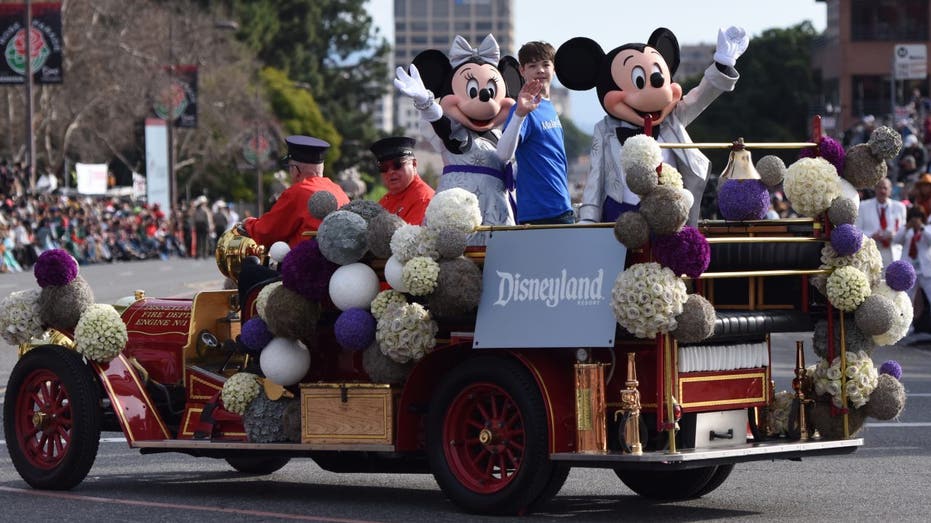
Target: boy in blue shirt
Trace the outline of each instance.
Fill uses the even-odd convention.
[[[521,74],[525,83],[505,125],[505,129],[498,146],[499,157],[505,162],[515,157],[517,164],[516,188],[517,200],[517,222],[521,224],[571,224],[575,222],[569,194],[567,177],[568,163],[566,157],[562,128],[557,112],[549,99],[551,82],[554,76],[553,61],[556,51],[550,43],[535,41],[523,45],[518,53]]]

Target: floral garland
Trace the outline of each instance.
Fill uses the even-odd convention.
[[[438,330],[437,324],[432,320],[427,310],[421,305],[417,303],[412,303],[390,309],[382,315],[377,324],[376,336],[381,352],[396,362],[403,364],[411,360],[416,361],[422,358],[436,343],[435,336]]]
[[[75,328],[74,337],[76,351],[91,360],[101,363],[111,362],[123,349],[128,341],[128,335],[126,327],[119,314],[111,305],[103,304],[93,304],[82,314]]]
[[[260,386],[257,380],[258,376],[254,374],[245,372],[239,372],[229,377],[223,385],[221,393],[221,398],[224,407],[227,411],[241,415],[243,415],[251,402],[258,396],[261,390]]]
[[[471,233],[483,222],[477,196],[463,188],[453,188],[436,193],[428,205],[424,221],[429,227],[434,229],[442,227],[455,229],[467,233]]]
[[[883,266],[881,256],[874,240],[868,237],[864,236],[859,250],[850,256],[840,256],[830,243],[826,243],[821,252],[821,269],[828,269],[848,266],[856,268],[863,272],[868,278],[871,285],[875,286],[882,278]]]
[[[688,298],[684,282],[669,269],[653,262],[634,265],[619,274],[612,291],[612,308],[619,324],[639,338],[653,338],[659,333],[664,333],[674,330],[677,326],[676,318],[683,310],[683,305]]]
[[[846,357],[846,367],[843,373],[846,377],[845,389],[848,403],[855,408],[861,407],[867,403],[878,382],[878,374],[869,355],[862,352],[847,352]],[[820,360],[813,370],[814,385],[816,394],[821,395],[826,394],[832,396],[832,405],[842,409],[841,380],[842,372],[840,368],[841,357],[837,356],[830,365],[825,358]]]
[[[836,269],[827,279],[826,286],[827,297],[833,306],[842,311],[850,312],[856,310],[871,293],[870,284],[865,274],[857,268],[848,266]]]
[[[0,302],[0,337],[11,345],[18,345],[28,342],[32,338],[41,336],[45,330],[41,324],[39,310],[39,299],[41,291],[36,289],[17,291],[12,293]]]
[[[873,341],[880,346],[893,345],[906,336],[911,326],[914,312],[912,302],[907,293],[903,291],[896,291],[892,289],[883,281],[873,287],[873,293],[882,296],[889,298],[894,304],[896,314],[893,315],[893,324],[887,332],[872,337]]]
[[[794,398],[794,394],[787,391],[782,391],[774,395],[773,405],[769,413],[768,421],[770,434],[775,435],[787,434],[789,427],[789,417]]]
[[[823,158],[802,158],[791,165],[788,169],[784,182],[784,190],[794,209],[804,216],[815,217],[827,210],[834,199],[841,195],[841,191],[838,174],[835,167]]]
[[[416,296],[424,296],[433,292],[436,287],[440,269],[438,263],[429,257],[418,256],[409,260],[404,266],[402,270],[402,281],[410,294]]]
[[[387,310],[393,307],[400,306],[407,304],[407,300],[404,294],[393,289],[388,289],[378,293],[371,303],[370,311],[376,320],[380,319]]]
[[[417,225],[406,224],[396,230],[392,236],[390,243],[390,247],[393,255],[402,263],[406,263],[413,258],[421,256],[428,257],[435,259],[439,257],[436,247],[437,233],[433,230]]]

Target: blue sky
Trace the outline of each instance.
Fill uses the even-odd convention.
[[[715,42],[718,28],[736,24],[743,27],[753,36],[769,28],[792,26],[806,20],[811,21],[817,31],[826,27],[826,3],[813,0],[747,1],[726,0],[654,1],[644,2],[593,0],[515,0],[515,38],[518,43],[534,40],[546,40],[557,46],[569,39],[578,36],[586,36],[595,40],[607,50],[628,42],[643,42],[656,27],[666,27],[673,31],[682,45]],[[604,114],[592,91],[572,93],[572,119],[587,133]],[[393,0],[369,0],[369,8],[376,24],[389,39],[393,39]]]

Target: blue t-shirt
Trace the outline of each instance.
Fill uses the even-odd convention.
[[[553,104],[547,99],[543,99],[537,108],[525,117],[520,133],[520,139],[515,156],[517,164],[516,174],[517,217],[518,223],[557,217],[572,209],[568,188],[567,172],[568,167],[564,146],[564,141],[561,123]],[[513,117],[515,108],[512,108],[508,121]]]

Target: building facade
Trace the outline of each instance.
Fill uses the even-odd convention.
[[[895,51],[905,45],[912,49],[927,49],[931,39],[929,32],[931,12],[931,0],[815,0],[826,4],[827,14],[826,31],[813,50],[813,66],[822,79],[821,99],[817,111],[825,117],[824,123],[825,131],[832,135],[838,136],[870,114],[880,121],[898,123],[912,113],[925,113],[923,109],[910,105],[916,93],[924,97],[929,96],[927,73],[918,78],[906,78],[893,74],[896,61]]]

